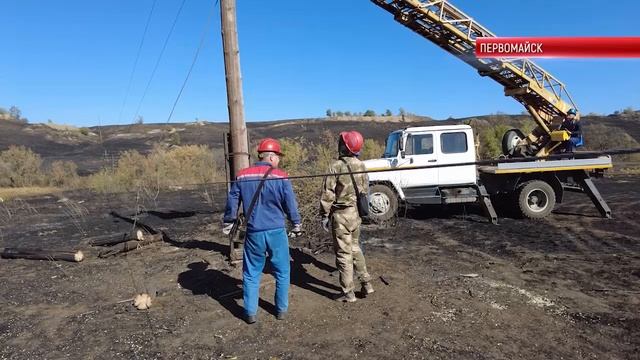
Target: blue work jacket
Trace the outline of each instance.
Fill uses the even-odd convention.
[[[285,228],[285,217],[288,217],[291,222],[296,225],[301,223],[301,218],[298,211],[296,198],[286,172],[280,169],[273,169],[263,186],[254,208],[247,222],[247,232],[253,232]],[[224,217],[224,223],[230,223],[236,220],[238,213],[238,203],[242,203],[244,214],[247,214],[253,196],[256,191],[261,179],[271,166],[268,162],[257,162],[254,166],[241,170],[232,184],[228,195]]]

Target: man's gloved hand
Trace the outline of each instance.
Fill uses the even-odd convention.
[[[234,223],[223,223],[222,231],[224,235],[229,235],[234,225]]]
[[[291,230],[289,234],[287,235],[292,238],[293,238],[301,236],[303,232],[302,229],[302,225],[300,224],[296,224]]]
[[[325,232],[329,232],[329,218],[327,217],[323,217],[321,221],[321,223],[322,227]]]

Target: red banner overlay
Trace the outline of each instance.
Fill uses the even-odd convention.
[[[548,57],[575,58],[640,58],[640,37],[485,37],[476,39],[475,53],[478,58],[525,58]]]

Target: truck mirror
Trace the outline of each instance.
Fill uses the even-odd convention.
[[[404,159],[406,156],[406,154],[404,150],[401,150],[400,153],[401,158]]]

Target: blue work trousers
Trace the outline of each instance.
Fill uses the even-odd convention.
[[[268,254],[273,270],[273,275],[276,281],[275,302],[276,312],[286,312],[288,308],[288,291],[290,280],[290,262],[288,240],[286,232],[284,228],[278,229],[247,233],[244,245],[243,268],[243,296],[245,312],[247,316],[253,316],[257,314],[259,297],[259,289],[261,276],[264,268],[266,259]]]

